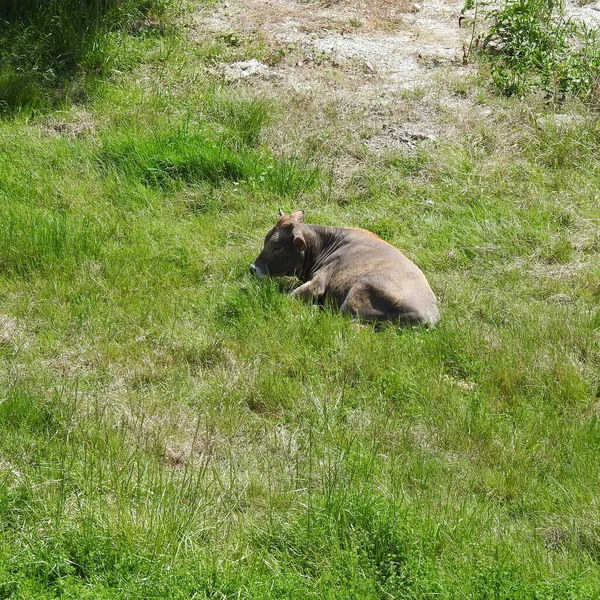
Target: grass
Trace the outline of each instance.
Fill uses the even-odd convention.
[[[464,122],[461,137],[381,157],[337,142],[284,153],[269,145],[270,130],[283,128],[287,115],[273,102],[221,86],[209,72],[216,50],[170,35],[145,49],[136,70],[111,77],[97,87],[87,102],[29,116],[14,112],[0,120],[0,528],[0,598],[297,598],[596,599],[600,593],[600,515],[598,511],[600,355],[600,275],[598,222],[599,132],[596,113],[561,127],[537,119],[547,108],[474,90],[493,111],[491,118]],[[309,222],[366,227],[405,250],[423,269],[440,299],[443,319],[435,330],[360,327],[337,314],[295,301],[284,293],[290,282],[257,281],[247,272],[279,208],[306,208]],[[331,182],[324,165],[345,150],[362,158],[350,182]],[[242,43],[225,54],[248,52]]]
[[[180,4],[169,0],[33,0],[9,0],[0,6],[0,110],[4,113],[46,110],[50,107],[85,100],[102,80],[118,70],[123,70],[138,64],[146,49],[166,33],[168,18]]]

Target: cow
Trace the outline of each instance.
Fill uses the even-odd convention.
[[[291,292],[292,296],[330,302],[343,313],[365,321],[396,321],[403,325],[435,325],[440,317],[436,298],[421,270],[399,250],[366,229],[322,226],[304,223],[304,211],[296,210],[288,216],[280,210],[278,223],[266,234],[263,249],[250,267],[251,272],[259,278],[271,276],[294,276],[304,282]]]

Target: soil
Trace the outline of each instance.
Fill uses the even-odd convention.
[[[297,144],[307,132],[316,133],[326,120],[322,117],[327,111],[330,124],[332,111],[337,113],[340,130],[375,153],[401,148],[415,148],[417,144],[456,134],[457,124],[463,117],[488,118],[491,111],[471,98],[465,91],[465,79],[476,74],[476,66],[467,58],[472,32],[467,20],[461,19],[462,0],[323,0],[226,0],[212,9],[202,9],[194,15],[192,30],[198,37],[219,36],[225,39],[258,39],[266,47],[268,59],[255,59],[220,66],[216,69],[228,83],[283,100],[290,122],[296,124],[296,139],[285,126],[274,133],[280,146]],[[600,23],[600,5],[567,2],[569,14],[592,25]],[[347,163],[342,169],[348,177],[353,165]]]

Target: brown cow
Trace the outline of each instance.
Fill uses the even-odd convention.
[[[304,223],[304,211],[296,210],[289,216],[280,211],[280,217],[277,223],[266,236],[263,249],[250,269],[258,277],[295,275],[304,283],[291,292],[292,296],[307,297],[320,300],[329,299],[345,313],[367,321],[396,320],[406,325],[433,325],[440,319],[436,299],[424,275],[416,265],[397,249],[370,232],[362,229],[320,226]]]

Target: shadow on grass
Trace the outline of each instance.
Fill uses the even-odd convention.
[[[130,44],[126,44],[127,37],[143,35],[146,30],[154,35],[161,35],[164,29],[160,27],[147,27],[146,23],[162,18],[166,13],[168,5],[174,3],[161,0],[10,0],[0,5],[0,113],[10,114],[25,110],[47,110],[68,99],[83,100],[98,79],[107,76],[115,66],[123,67],[133,59]]]
[[[231,148],[228,139],[222,139],[208,128],[200,125],[193,127],[182,126],[174,131],[156,131],[151,134],[132,132],[116,132],[105,135],[98,159],[106,170],[115,169],[131,179],[136,179],[149,186],[167,189],[178,184],[192,185],[204,182],[214,185],[219,185],[226,181],[243,182],[266,189],[282,196],[295,197],[314,186],[318,179],[318,170],[304,166],[294,157],[275,158],[268,152],[246,146]]]

